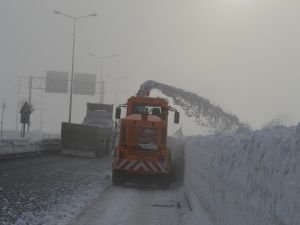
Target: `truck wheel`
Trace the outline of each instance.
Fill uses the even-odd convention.
[[[117,186],[120,185],[124,185],[126,182],[126,173],[124,171],[114,170],[112,172],[112,183]]]

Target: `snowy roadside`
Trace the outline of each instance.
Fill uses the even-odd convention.
[[[28,136],[24,138],[18,137],[18,133],[10,132],[9,134],[1,138],[0,139],[0,158],[11,156],[24,154],[31,153],[49,151],[56,151],[60,149],[60,140],[58,136],[56,135],[50,135],[43,133],[37,133],[33,132],[28,135]]]
[[[164,190],[158,189],[152,186],[144,186],[133,184],[129,184],[125,186],[113,186],[107,190],[101,195],[85,210],[68,225],[72,225],[121,225],[125,225],[129,224],[134,225],[176,225],[180,224],[191,225],[197,225],[200,223],[204,225],[211,225],[202,220],[197,220],[188,207],[184,198],[182,187],[173,187],[168,190]]]
[[[300,218],[300,125],[289,127],[280,126],[267,129],[252,131],[244,128],[239,130],[233,135],[221,135],[199,136],[191,138],[185,145],[185,176],[184,186],[186,195],[193,209],[195,215],[201,215],[200,211],[205,210],[213,223],[217,225],[227,225],[238,224],[242,225],[257,224],[266,224],[295,225],[299,224]]]

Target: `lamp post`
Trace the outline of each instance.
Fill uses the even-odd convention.
[[[115,89],[116,87],[115,96],[115,102],[117,108],[118,103],[119,87],[119,81],[125,79],[129,77],[127,76],[118,77],[112,76],[108,76],[109,78],[115,81],[115,87],[116,85]]]
[[[99,59],[100,63],[100,94],[99,103],[103,103],[104,101],[104,88],[103,73],[102,75],[103,69],[103,63],[105,59],[113,58],[118,56],[119,55],[115,54],[107,56],[99,56],[92,53],[88,53],[89,55],[98,59]]]
[[[63,16],[69,18],[73,20],[73,38],[72,55],[72,64],[71,75],[71,79],[70,84],[71,82],[70,89],[70,93],[69,110],[69,123],[71,123],[72,111],[72,101],[73,87],[74,69],[74,64],[75,46],[75,42],[76,26],[76,22],[80,19],[86,18],[89,17],[97,16],[97,14],[95,13],[87,15],[81,16],[76,16],[78,17],[68,15],[59,11],[55,10],[54,11],[55,14]]]
[[[3,129],[4,115],[5,110],[6,106],[6,102],[4,101],[2,105],[2,109],[1,120],[1,130],[0,128],[1,132],[0,130],[0,135],[2,138],[3,134]]]

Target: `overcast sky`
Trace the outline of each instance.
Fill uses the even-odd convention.
[[[129,76],[120,82],[119,103],[134,93],[143,81],[151,79],[188,90],[208,99],[226,110],[235,114],[243,121],[257,128],[274,118],[284,116],[295,122],[300,121],[300,106],[299,102],[300,90],[300,70],[299,66],[300,52],[300,1],[296,0],[84,0],[0,0],[0,102],[7,101],[5,128],[12,129],[16,128],[17,78],[23,76],[21,91],[25,100],[27,80],[28,75],[44,76],[47,70],[71,71],[72,37],[72,21],[66,18],[53,13],[54,9],[76,16],[98,13],[97,17],[88,18],[78,21],[75,60],[75,72],[99,73],[99,62],[88,55],[88,51],[103,56],[118,54],[117,58],[106,60],[103,69],[106,86],[105,103],[115,103],[115,82],[108,76]],[[53,132],[60,130],[60,122],[68,119],[68,95],[46,94],[44,100],[43,129]],[[85,102],[90,101],[97,101],[98,97],[90,97],[74,96],[74,122],[81,122],[85,111]],[[36,109],[33,118],[33,127],[37,129],[40,123],[41,90],[33,90],[33,99]]]

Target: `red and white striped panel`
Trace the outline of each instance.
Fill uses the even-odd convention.
[[[153,161],[145,161],[133,160],[123,159],[119,159],[116,164],[116,168],[118,169],[127,170],[136,170],[136,171],[140,170],[144,170],[145,172],[158,173],[166,173],[167,171],[167,165],[165,162]]]

